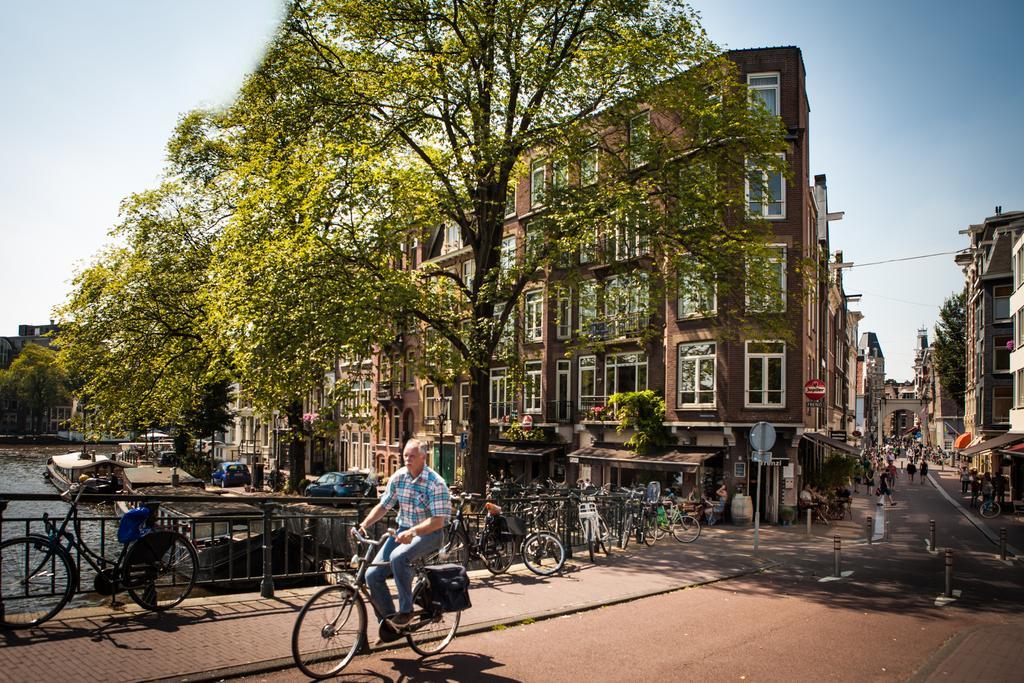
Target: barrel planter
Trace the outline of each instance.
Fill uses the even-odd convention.
[[[734,494],[731,505],[731,514],[734,525],[746,525],[751,523],[753,515],[751,500],[749,496],[742,494]]]

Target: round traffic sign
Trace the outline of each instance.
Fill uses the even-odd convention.
[[[815,401],[823,399],[826,393],[826,385],[821,379],[812,379],[805,384],[804,391],[806,397],[810,400]]]
[[[524,431],[528,431],[532,430],[533,424],[533,419],[531,414],[525,414],[522,418],[521,422],[521,426]]]
[[[750,437],[750,444],[754,451],[770,451],[775,444],[776,436],[776,432],[774,427],[771,423],[762,421],[757,423],[751,428]]]

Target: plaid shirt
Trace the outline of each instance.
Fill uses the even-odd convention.
[[[408,528],[416,525],[428,518],[434,516],[449,518],[451,514],[450,492],[444,480],[430,468],[425,466],[419,477],[412,478],[406,467],[402,467],[392,475],[380,500],[380,505],[386,509],[392,509],[397,501],[399,506],[397,521],[399,527]]]

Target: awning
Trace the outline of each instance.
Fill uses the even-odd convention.
[[[849,455],[860,456],[860,449],[844,442],[832,439],[821,434],[810,432],[805,432],[800,436],[814,443],[843,452]]]
[[[641,455],[624,448],[618,448],[605,445],[588,447],[569,453],[569,462],[610,465],[628,469],[645,469],[665,471],[685,471],[694,472],[709,459],[719,454],[722,450],[714,446],[703,450],[694,448],[663,450]]]
[[[560,446],[552,446],[548,445],[534,446],[502,444],[490,444],[488,453],[492,456],[505,458],[512,457],[542,458],[548,455],[556,453],[560,450]]]
[[[957,449],[962,449],[967,447],[970,443],[973,435],[969,432],[964,432],[958,436],[954,442],[953,447]]]
[[[962,455],[971,456],[986,451],[1008,447],[1024,440],[1024,433],[1010,433],[1008,432],[981,442],[962,451]]]

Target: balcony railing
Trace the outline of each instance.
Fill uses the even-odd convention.
[[[579,398],[579,421],[608,421],[614,419],[614,407],[607,402],[607,397],[603,396],[591,396]]]
[[[377,387],[377,401],[387,401],[400,398],[402,394],[402,387],[400,382],[396,381],[392,381],[388,382],[378,382]]]
[[[573,402],[569,401],[549,401],[545,403],[544,416],[544,422],[550,423],[569,424],[573,422],[574,409]]]
[[[647,313],[629,313],[622,315],[602,318],[589,323],[585,326],[584,333],[590,337],[601,341],[620,338],[637,336],[651,325],[651,316]]]
[[[498,403],[492,402],[490,405],[490,420],[502,420],[507,416],[511,417],[514,412],[514,404],[511,402],[502,402]]]

